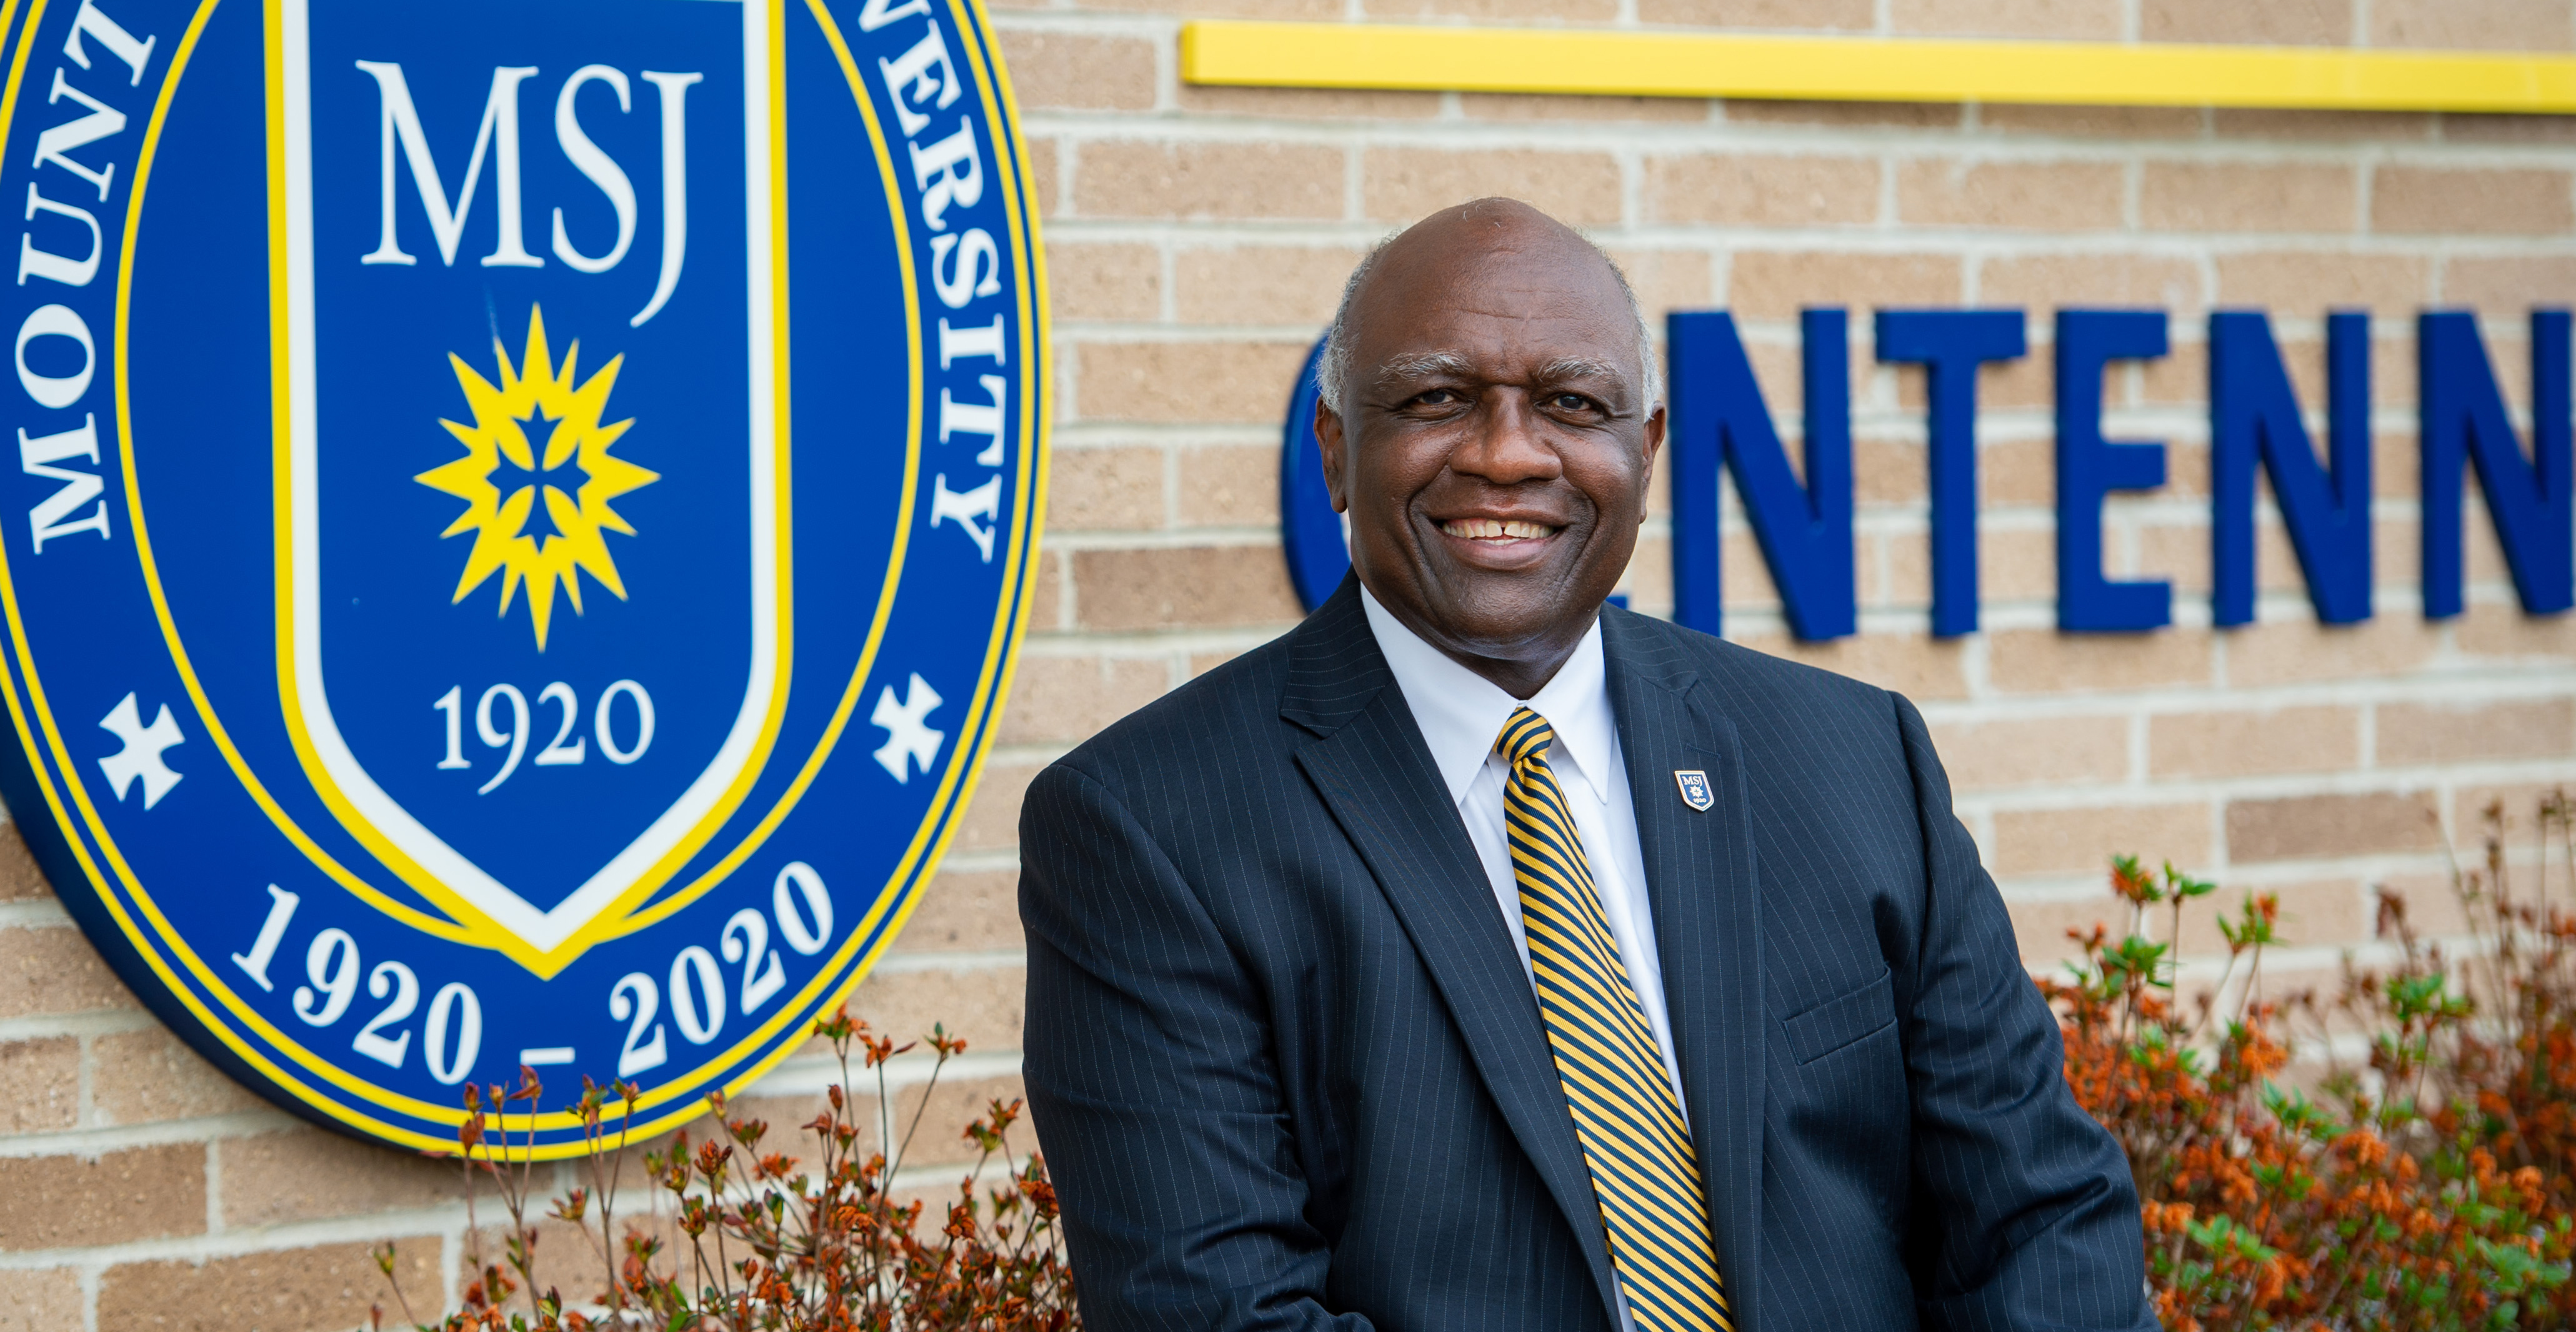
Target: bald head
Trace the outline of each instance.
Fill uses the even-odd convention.
[[[1521,699],[1536,693],[1580,642],[1629,563],[1663,424],[1643,322],[1616,265],[1577,233],[1520,202],[1486,199],[1432,216],[1378,249],[1352,278],[1330,339],[1315,426],[1336,507],[1348,514],[1353,570],[1363,585],[1418,636]]]
[[[1528,204],[1509,198],[1489,197],[1448,208],[1381,242],[1355,269],[1346,282],[1317,372],[1320,396],[1328,404],[1341,407],[1355,377],[1384,367],[1356,368],[1351,350],[1358,339],[1352,326],[1364,292],[1383,274],[1392,282],[1418,280],[1425,260],[1454,264],[1458,260],[1524,254],[1569,260],[1577,273],[1589,267],[1619,294],[1635,327],[1634,363],[1628,372],[1638,377],[1640,399],[1650,406],[1661,401],[1661,377],[1647,323],[1623,272],[1608,255],[1578,232]]]

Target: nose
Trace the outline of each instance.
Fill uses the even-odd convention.
[[[1499,386],[1491,390],[1473,430],[1447,461],[1450,471],[1478,478],[1498,486],[1509,486],[1529,481],[1554,479],[1562,473],[1561,459],[1543,435],[1544,421],[1536,411],[1530,393],[1519,387]]]

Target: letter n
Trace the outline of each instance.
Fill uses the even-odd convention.
[[[1811,642],[1851,635],[1856,625],[1848,355],[1845,311],[1837,308],[1802,312],[1805,484],[1793,473],[1730,313],[1677,311],[1668,320],[1672,372],[1670,440],[1675,617],[1683,625],[1714,633],[1722,625],[1717,477],[1721,455],[1733,477],[1794,633]]]
[[[2422,597],[2426,618],[2447,618],[2462,610],[2464,472],[2473,465],[2500,540],[2520,603],[2529,614],[2558,613],[2576,604],[2575,479],[2571,474],[2570,315],[2566,310],[2534,310],[2530,317],[2533,441],[2527,458],[2511,422],[2473,313],[2428,311],[2419,317]]]
[[[2254,620],[2256,585],[2256,478],[2258,464],[2267,473],[2320,622],[2356,623],[2372,615],[2372,479],[2369,315],[2363,312],[2334,312],[2327,324],[2329,466],[2320,466],[2265,314],[2241,311],[2214,313],[2210,321],[2214,616],[2218,625],[2241,625]]]

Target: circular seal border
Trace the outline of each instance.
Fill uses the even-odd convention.
[[[19,821],[66,908],[116,969],[166,1024],[227,1073],[308,1119],[364,1137],[432,1151],[452,1147],[453,1134],[422,1131],[463,1123],[465,1112],[389,1093],[291,1041],[240,1000],[159,912],[104,828],[45,697],[16,592],[15,555],[0,546],[0,603],[9,637],[0,647],[0,688],[16,745],[0,768],[0,786],[21,812],[40,807],[51,817]],[[1004,70],[979,0],[936,0],[949,19],[982,106],[1009,234],[1020,351],[1009,540],[991,635],[976,685],[930,806],[889,879],[820,969],[752,1033],[646,1092],[638,1118],[610,1140],[656,1135],[704,1112],[706,1090],[738,1093],[802,1046],[812,1021],[862,982],[909,917],[975,792],[1013,676],[1039,554],[1048,472],[1046,276],[1027,159]],[[831,46],[869,132],[894,223],[907,292],[909,375],[906,486],[900,510],[906,542],[915,516],[923,426],[922,278],[911,250],[909,208],[921,193],[896,174],[874,100],[826,0],[803,0]],[[135,165],[117,249],[115,367],[118,466],[141,537],[139,492],[132,451],[126,354],[135,244],[159,135],[198,38],[222,0],[201,0],[160,81]],[[868,641],[829,726],[786,793],[733,850],[688,885],[620,918],[611,938],[647,930],[721,883],[781,824],[834,751],[873,666],[903,569],[900,541]],[[0,28],[12,55],[0,103],[0,145],[7,144],[46,0],[4,0]],[[577,1156],[590,1149],[576,1115],[551,1111],[532,1118],[538,1160]],[[747,0],[769,11],[775,124],[784,127],[784,0]],[[414,1122],[390,1122],[280,1067],[275,1050],[365,1103]],[[454,940],[453,927],[387,899],[374,904],[423,933]],[[267,1039],[255,1041],[226,1021],[215,1004]],[[138,538],[137,559],[148,566],[148,548]],[[328,859],[305,847],[318,868]]]

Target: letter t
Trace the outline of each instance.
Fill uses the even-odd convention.
[[[2026,353],[2025,319],[2021,310],[1969,310],[1880,311],[1875,318],[1876,358],[1883,363],[1921,363],[1927,368],[1933,634],[1946,637],[1975,633],[1979,626],[1979,590],[1976,447],[1978,369],[1985,363],[2019,358]]]

